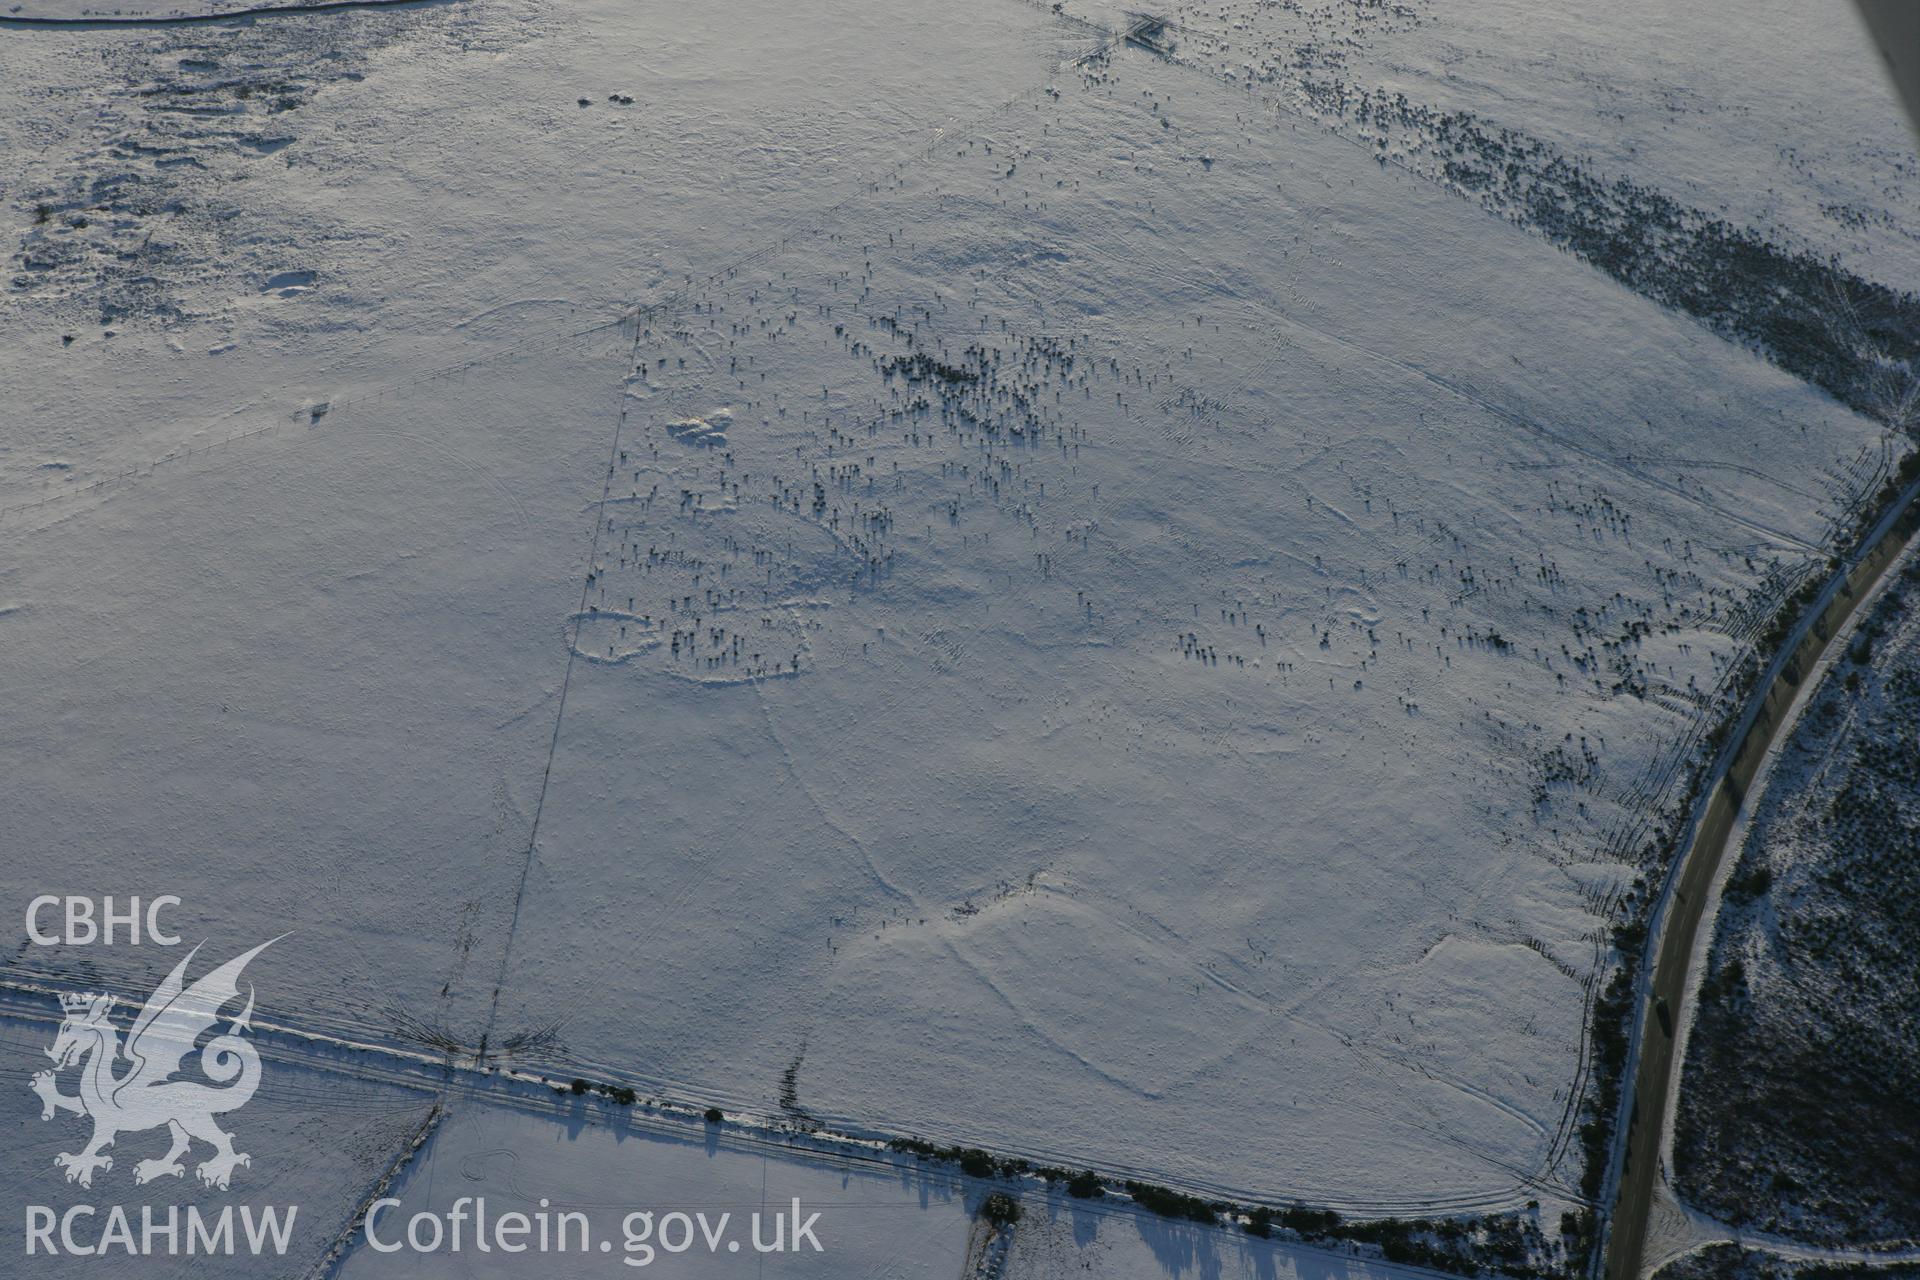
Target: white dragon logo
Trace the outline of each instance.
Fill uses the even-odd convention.
[[[277,938],[239,955],[187,987],[183,978],[198,946],[155,989],[135,1019],[124,1048],[109,1015],[116,1001],[109,993],[62,994],[63,1022],[48,1054],[57,1067],[34,1074],[30,1087],[43,1100],[42,1120],[66,1111],[93,1119],[93,1136],[83,1151],[55,1156],[68,1181],[90,1188],[95,1170],[111,1170],[113,1159],[104,1153],[119,1134],[166,1126],[173,1144],[163,1157],[136,1162],[135,1183],[144,1184],[163,1175],[183,1176],[182,1158],[196,1138],[213,1146],[216,1152],[195,1170],[202,1183],[225,1190],[237,1166],[250,1166],[250,1157],[233,1149],[233,1136],[219,1128],[213,1117],[244,1107],[257,1090],[262,1070],[256,1049],[241,1036],[249,1029],[254,1006],[251,986],[244,1011],[199,1051],[199,1066],[211,1085],[192,1079],[174,1079],[199,1038],[218,1022],[220,1010],[239,995],[238,979],[245,966]],[[88,1056],[75,1097],[59,1093],[55,1072],[82,1063]],[[122,1056],[132,1064],[122,1076],[113,1073]]]

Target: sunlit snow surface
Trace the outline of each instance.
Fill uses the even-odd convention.
[[[50,1065],[41,1052],[53,1039],[56,1024],[10,1011],[0,1017],[0,1080],[22,1103],[6,1110],[4,1192],[9,1218],[6,1228],[9,1274],[58,1277],[99,1275],[106,1266],[134,1275],[210,1275],[240,1279],[275,1274],[303,1275],[326,1255],[366,1194],[429,1120],[432,1095],[394,1080],[348,1075],[308,1058],[289,1057],[268,1050],[261,1091],[227,1126],[254,1163],[239,1171],[229,1191],[201,1185],[193,1169],[207,1149],[187,1161],[184,1175],[134,1183],[137,1162],[162,1157],[169,1145],[164,1131],[124,1134],[114,1146],[114,1169],[96,1175],[92,1189],[68,1187],[53,1163],[56,1154],[80,1149],[89,1127],[69,1114],[45,1124],[27,1086],[32,1075]],[[154,1256],[130,1257],[121,1249],[105,1259],[28,1250],[22,1220],[29,1204],[63,1215],[76,1205],[95,1206],[95,1214],[72,1221],[77,1240],[91,1246],[105,1233],[108,1208],[119,1205],[138,1234],[143,1209],[164,1224],[170,1209],[179,1225],[171,1258],[162,1237]],[[235,1238],[244,1238],[240,1212],[286,1211],[293,1206],[284,1256],[187,1256],[186,1214],[195,1210],[214,1223],[228,1206],[236,1213]]]
[[[280,1023],[401,1046],[452,1044],[745,1114],[952,1141],[1250,1198],[1296,1197],[1362,1211],[1519,1205],[1578,1179],[1564,1145],[1601,904],[1621,883],[1764,599],[1824,558],[1832,528],[1886,466],[1878,426],[1447,191],[1219,76],[1239,55],[1190,36],[1174,62],[1101,35],[1122,16],[1071,6],[502,4],[483,2],[169,29],[8,32],[0,47],[0,172],[16,237],[0,331],[10,401],[0,455],[0,759],[7,901],[45,892],[181,893],[187,932],[227,954],[292,929],[249,973]],[[1825,53],[1743,45],[1754,74],[1703,73],[1710,109],[1562,105],[1565,35],[1480,7],[1382,27],[1326,10],[1371,83],[1424,84],[1692,202],[1778,222],[1872,278],[1911,279],[1911,148],[1842,8],[1799,34]],[[161,949],[21,949],[8,977],[143,994],[178,957]],[[1729,112],[1795,142],[1760,205],[1747,167],[1695,165]],[[1299,15],[1247,7],[1183,12],[1187,27],[1284,63]],[[929,1252],[945,1275],[968,1237],[961,1208],[931,1209]],[[1835,71],[1779,105],[1766,72],[1804,55]],[[1873,200],[1874,217],[1821,221],[1809,208]],[[1583,32],[1588,63],[1624,35]]]

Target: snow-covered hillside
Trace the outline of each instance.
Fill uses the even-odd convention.
[[[1294,26],[1333,23],[1371,88],[1413,83],[1587,155],[1621,89],[1538,111],[1564,84],[1557,20],[1504,28],[1492,6],[1368,23],[1274,6],[1182,10],[1158,53],[1093,6],[471,2],[176,28],[9,31],[0,46],[0,181],[13,237],[0,331],[10,410],[0,448],[0,762],[4,892],[180,893],[189,932],[239,948],[292,929],[256,966],[262,1008],[279,1024],[603,1081],[792,1125],[955,1142],[1247,1200],[1303,1200],[1361,1214],[1441,1212],[1571,1199],[1586,1006],[1608,919],[1771,607],[1818,566],[1906,445],[1886,426],[1476,201],[1295,98],[1285,74],[1222,82],[1237,59],[1271,70],[1309,56]],[[1693,164],[1719,116],[1689,117],[1671,147],[1622,142],[1595,163],[1771,233],[1775,221],[1873,283],[1912,280],[1900,213],[1813,221],[1808,201],[1867,201],[1845,122],[1893,110],[1875,67],[1834,56],[1800,89],[1828,112],[1784,165],[1814,175],[1773,201]],[[156,950],[22,947],[8,981],[144,989],[176,959]],[[1914,160],[1868,141],[1895,207]],[[1677,52],[1711,45],[1705,26],[1667,32]],[[1791,55],[1747,46],[1757,76]]]

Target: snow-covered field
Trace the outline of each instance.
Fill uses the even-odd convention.
[[[1911,216],[1920,185],[1912,137],[1887,88],[1874,81],[1878,56],[1855,14],[1844,4],[1759,0],[1741,6],[1736,19],[1716,7],[1638,0],[1602,6],[1536,6],[1516,0],[1452,0],[1444,4],[1353,5],[1330,0],[1226,0],[1179,9],[1185,39],[1177,51],[1263,93],[1291,99],[1305,83],[1342,84],[1443,112],[1467,112],[1490,124],[1520,131],[1585,166],[1645,184],[1681,202],[1839,261],[1868,278],[1909,290],[1920,285],[1920,243]],[[1401,156],[1405,138],[1389,142],[1388,153]]]
[[[0,1016],[0,1082],[23,1103],[6,1111],[4,1188],[9,1275],[98,1276],[104,1266],[119,1266],[128,1274],[254,1277],[270,1274],[302,1275],[328,1253],[372,1185],[421,1130],[432,1109],[432,1095],[389,1080],[360,1078],[269,1050],[261,1090],[234,1125],[238,1149],[258,1158],[238,1173],[230,1194],[201,1184],[192,1173],[135,1184],[133,1173],[138,1160],[161,1157],[168,1146],[165,1133],[127,1134],[116,1145],[115,1169],[99,1174],[90,1193],[65,1187],[53,1162],[57,1153],[78,1149],[88,1126],[81,1118],[63,1114],[46,1124],[29,1089],[31,1077],[50,1066],[42,1052],[54,1039],[57,1021],[8,1013]],[[143,1209],[164,1223],[170,1209],[176,1210],[178,1256],[131,1260],[119,1249],[111,1260],[38,1249],[28,1256],[22,1231],[22,1206],[41,1205],[64,1214],[75,1201],[99,1205],[97,1214],[73,1221],[77,1239],[90,1246],[108,1232],[108,1206],[120,1206],[134,1232],[140,1231]],[[188,1209],[204,1214],[210,1231],[229,1206],[235,1210],[233,1238],[244,1239],[248,1213],[258,1226],[272,1210],[285,1232],[283,1261],[265,1264],[258,1258],[205,1251],[186,1258]]]
[[[187,933],[233,951],[292,929],[255,967],[262,1010],[278,1023],[575,1074],[780,1122],[956,1142],[1248,1199],[1296,1198],[1365,1213],[1505,1207],[1565,1195],[1586,996],[1605,915],[1767,604],[1811,567],[1896,450],[1880,425],[1402,165],[1218,73],[1287,61],[1295,23],[1335,23],[1356,77],[1520,125],[1703,207],[1792,234],[1893,285],[1919,277],[1901,209],[1915,175],[1875,68],[1835,34],[1811,73],[1786,46],[1740,45],[1753,73],[1691,76],[1687,53],[1732,58],[1703,20],[1658,32],[1672,62],[1646,63],[1612,26],[1568,34],[1483,5],[1378,24],[1269,6],[1183,10],[1173,59],[1113,38],[1117,13],[1023,5],[471,3],[173,28],[8,31],[0,44],[0,189],[13,237],[0,329],[9,404],[0,449],[0,823],[5,893],[181,894]],[[143,992],[178,958],[160,949],[20,948],[6,978]],[[529,1120],[494,1118],[436,1136],[426,1168],[544,1149]],[[1593,71],[1607,56],[1695,86],[1699,111],[1609,116],[1653,91]],[[542,1177],[587,1179],[617,1144],[589,1128],[541,1157]],[[1731,112],[1793,154],[1697,165]],[[911,1217],[945,1272],[970,1230],[960,1207]],[[1189,1269],[1173,1246],[1141,1255],[1142,1275]],[[1772,98],[1754,86],[1773,67],[1796,88]]]
[[[587,1246],[544,1261],[542,1274],[590,1276],[655,1273],[691,1276],[1002,1276],[1009,1280],[1047,1280],[1092,1274],[1117,1280],[1199,1274],[1230,1280],[1407,1280],[1417,1272],[1165,1221],[1135,1208],[1033,1191],[1022,1196],[1018,1230],[1000,1237],[972,1215],[988,1187],[959,1176],[887,1164],[781,1154],[710,1128],[704,1135],[632,1129],[585,1103],[561,1122],[478,1103],[454,1108],[392,1185],[372,1227],[382,1249],[361,1248],[338,1271],[343,1280],[383,1280],[387,1277],[486,1277],[526,1275],[526,1258],[475,1248],[475,1220],[522,1212],[537,1228],[542,1214],[557,1241],[562,1213],[573,1213],[567,1240]],[[410,1221],[422,1212],[442,1220],[443,1247],[427,1254],[403,1246]],[[447,1215],[465,1212],[461,1250],[454,1251]]]
[[[568,1241],[585,1241],[567,1257],[546,1262],[558,1275],[627,1275],[642,1266],[669,1274],[701,1276],[838,1276],[885,1273],[885,1267],[916,1259],[958,1275],[972,1228],[965,1187],[958,1178],[923,1180],[884,1168],[849,1168],[784,1158],[721,1142],[716,1132],[706,1140],[613,1132],[589,1120],[592,1108],[583,1106],[578,1121],[560,1122],[479,1106],[455,1110],[389,1193],[401,1203],[379,1211],[372,1226],[381,1250],[360,1249],[340,1273],[344,1280],[387,1277],[472,1277],[525,1275],[527,1259],[497,1252],[488,1258],[475,1247],[471,1220],[462,1249],[454,1250],[451,1236],[433,1253],[383,1247],[404,1241],[409,1220],[423,1212],[444,1216],[461,1200],[495,1218],[508,1213],[582,1215]],[[667,1219],[677,1212],[695,1220],[691,1247],[682,1251],[681,1227]],[[811,1231],[797,1237],[795,1221]]]
[[[740,1106],[770,1107],[790,1069],[806,1115],[1177,1175],[1200,1185],[1376,1204],[1418,1185],[1496,1201],[1547,1162],[1570,1076],[1594,904],[1614,879],[1596,846],[1646,800],[1663,748],[1696,720],[1733,649],[1726,621],[1774,557],[1799,559],[1818,542],[1878,434],[1778,373],[1571,264],[1532,238],[1305,128],[1277,150],[1207,112],[1210,87],[1141,59],[929,168],[643,333],[504,1007],[515,1026],[562,1014],[569,1060],[667,1082],[707,1081]],[[638,984],[635,1003],[588,1016],[579,1007]]]

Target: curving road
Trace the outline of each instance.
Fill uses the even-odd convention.
[[[1664,1174],[1660,1161],[1661,1137],[1677,1083],[1673,1060],[1675,1032],[1711,884],[1729,855],[1728,837],[1759,764],[1792,721],[1788,714],[1803,674],[1810,671],[1881,576],[1920,531],[1920,477],[1902,490],[1855,552],[1842,562],[1794,627],[1763,674],[1715,762],[1654,912],[1639,984],[1609,1179],[1615,1189],[1603,1253],[1605,1280],[1639,1280],[1653,1195]]]

